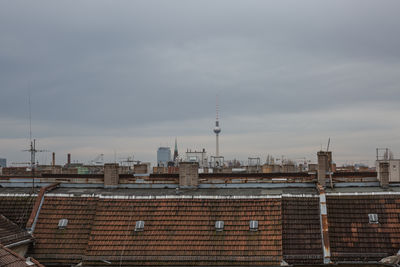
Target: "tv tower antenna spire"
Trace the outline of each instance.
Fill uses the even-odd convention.
[[[216,119],[215,126],[213,130],[216,135],[216,157],[219,157],[219,134],[221,131],[221,129],[219,125],[219,111],[218,98],[218,94],[216,97]]]

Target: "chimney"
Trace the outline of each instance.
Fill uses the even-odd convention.
[[[107,163],[105,164],[104,165],[104,187],[107,188],[115,188],[118,186],[119,182],[119,164],[117,163]]]
[[[52,155],[52,165],[54,168],[55,164],[55,152],[53,152]]]
[[[181,162],[179,166],[179,187],[184,188],[196,188],[198,185],[198,180],[199,176],[198,172],[199,164],[196,162]]]
[[[326,152],[327,154],[327,163],[328,171],[332,171],[332,161],[333,163],[332,158],[332,151],[328,151]]]
[[[379,162],[379,170],[378,177],[380,182],[380,186],[385,189],[389,187],[389,163],[387,162]]]
[[[329,157],[328,152],[323,151],[319,151],[317,154],[318,158],[318,182],[321,186],[325,188],[326,184],[326,174],[329,169],[328,163]]]
[[[67,158],[67,164],[70,165],[71,163],[71,155],[72,154],[68,153]]]

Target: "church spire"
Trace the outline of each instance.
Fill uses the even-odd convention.
[[[173,158],[174,162],[177,162],[178,156],[178,151],[177,142],[177,138],[175,138],[175,145],[174,154]]]

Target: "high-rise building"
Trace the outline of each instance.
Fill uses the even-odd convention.
[[[4,158],[0,158],[0,167],[7,167],[7,160]]]
[[[169,147],[159,147],[157,151],[157,166],[162,167],[166,167],[168,166],[168,162],[171,161],[171,151]]]

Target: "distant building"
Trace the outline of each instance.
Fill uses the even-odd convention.
[[[0,167],[7,167],[7,160],[4,158],[0,158]]]
[[[264,164],[262,167],[262,173],[280,173],[281,171],[281,166],[277,164]]]
[[[400,159],[390,159],[386,160],[380,160],[376,161],[376,170],[378,174],[378,179],[380,179],[380,174],[381,172],[380,167],[380,163],[382,162],[386,162],[388,163],[389,181],[390,182],[400,182]]]
[[[199,164],[199,168],[209,167],[208,166],[208,162],[207,155],[205,149],[201,150],[203,151],[195,151],[187,150],[186,155],[186,161],[189,162],[196,162]]]
[[[148,174],[150,171],[150,163],[143,162],[141,163],[135,164],[134,167],[134,173],[137,174]]]
[[[171,151],[169,147],[159,147],[157,151],[157,166],[162,167],[167,167],[169,161],[171,161]]]

